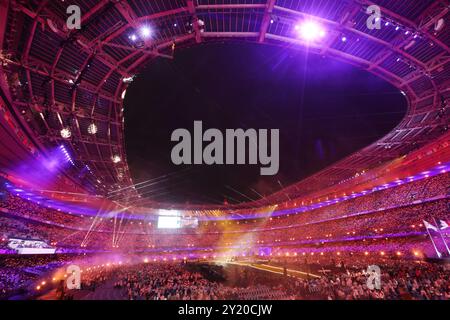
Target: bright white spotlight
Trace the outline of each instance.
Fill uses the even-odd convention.
[[[142,36],[142,37],[146,38],[150,37],[152,33],[151,29],[147,26],[145,26],[141,28],[140,32]]]
[[[438,20],[435,24],[434,29],[436,32],[440,32],[444,27],[445,26],[445,22],[444,18],[442,18]]]
[[[65,128],[63,128],[60,132],[61,137],[65,139],[66,139],[70,138],[72,133],[71,134],[71,130],[67,127]]]
[[[134,34],[133,34],[129,36],[129,39],[134,42],[135,41],[137,40],[137,36]]]
[[[128,77],[123,78],[122,82],[123,80],[123,84],[124,83],[128,84],[133,82],[134,80],[134,76],[132,76]]]
[[[113,163],[117,164],[117,163],[121,162],[121,157],[118,155],[114,155],[113,157],[112,155],[112,159]]]
[[[295,27],[298,32],[300,37],[307,41],[313,41],[324,37],[325,35],[325,30],[317,23],[313,21],[307,21]]]
[[[89,134],[94,135],[98,132],[98,128],[96,124],[92,122],[88,127],[87,130]]]

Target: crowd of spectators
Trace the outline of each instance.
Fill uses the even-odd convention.
[[[82,282],[82,292],[94,292],[99,289],[114,291],[115,295],[106,294],[105,297],[113,296],[131,300],[262,300],[312,299],[337,300],[364,300],[368,299],[385,300],[450,300],[450,267],[444,264],[430,263],[419,259],[415,260],[359,254],[343,254],[339,256],[328,253],[324,255],[308,256],[304,257],[274,258],[264,261],[258,260],[256,256],[249,260],[251,265],[259,266],[257,270],[248,266],[223,263],[217,265],[197,261],[185,262],[138,262],[134,261],[123,263],[106,264],[101,257],[92,256],[62,255],[34,256],[1,256],[0,300],[19,294],[25,295],[44,279],[50,281],[47,277],[66,265],[74,263],[83,265]],[[368,274],[367,267],[373,264],[379,265],[381,271],[380,288],[370,288],[367,285]],[[274,273],[263,269],[267,265],[290,271]],[[300,275],[293,276],[292,270],[303,271]],[[66,292],[66,296],[73,296],[70,292]],[[95,263],[97,267],[87,267]],[[214,272],[207,272],[209,268]]]
[[[83,276],[84,280],[82,285],[83,289],[95,290],[102,287],[109,281],[113,282],[112,290],[118,290],[124,299],[133,300],[220,300],[237,299],[242,300],[271,299],[275,300],[288,298],[288,294],[280,285],[272,287],[261,284],[253,284],[245,287],[239,286],[231,286],[221,281],[216,281],[206,278],[202,273],[197,270],[193,270],[192,265],[169,263],[150,263],[152,264],[123,265],[114,269],[107,271],[103,269],[92,270]]]
[[[369,275],[367,271],[368,260],[344,260],[334,264],[329,261],[321,265],[322,273],[320,277],[312,276],[295,277],[284,275],[274,275],[265,271],[256,271],[247,267],[239,267],[245,269],[246,281],[235,279],[233,285],[227,281],[219,281],[208,279],[201,273],[185,264],[166,263],[142,264],[127,266],[121,266],[108,272],[101,270],[94,271],[85,282],[91,288],[99,288],[109,281],[113,282],[111,289],[121,291],[123,299],[136,300],[259,300],[317,299],[324,300],[450,300],[450,270],[444,265],[440,265],[423,262],[414,262],[403,260],[389,260],[380,265],[381,275],[379,288],[368,288],[367,283]],[[271,285],[264,282],[271,277],[278,277],[277,285]],[[248,277],[253,271],[259,275]],[[304,268],[308,265],[301,264],[298,268]],[[239,282],[246,282],[240,286]]]
[[[11,194],[0,205],[8,212],[0,212],[0,234],[3,238],[16,237],[39,239],[65,247],[80,246],[94,248],[111,249],[119,247],[126,247],[131,249],[158,248],[172,247],[175,242],[186,247],[227,246],[238,244],[248,245],[250,244],[285,243],[331,240],[338,241],[352,237],[367,237],[392,234],[425,232],[422,220],[447,219],[449,209],[447,191],[450,176],[448,173],[397,186],[393,189],[382,190],[370,194],[306,212],[278,217],[240,221],[229,221],[201,223],[198,228],[165,231],[157,229],[156,224],[126,220],[122,221],[119,232],[123,235],[121,243],[114,243],[113,238],[117,238],[118,228],[112,219],[96,219],[92,217],[81,217],[48,208]],[[418,204],[416,200],[429,200]],[[246,243],[241,243],[243,238],[248,239]]]
[[[28,256],[6,255],[0,255],[0,300],[8,298],[15,294],[19,295],[24,294],[27,292],[29,286],[33,284],[38,279],[47,272],[53,270],[74,259],[74,255],[36,255]]]
[[[372,289],[367,286],[368,273],[367,272],[367,262],[359,266],[347,266],[344,271],[338,272],[330,272],[317,279],[297,279],[291,288],[295,292],[298,299],[355,300],[450,300],[450,271],[444,266],[426,263],[408,262],[398,262],[380,266],[381,274],[381,283],[379,288]]]

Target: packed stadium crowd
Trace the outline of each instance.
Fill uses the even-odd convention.
[[[15,268],[15,266],[5,267],[1,266],[0,269],[1,276],[0,279],[0,299],[9,297],[12,293],[21,289],[32,280],[36,278],[34,276]]]
[[[128,299],[133,300],[143,299],[148,300],[215,300],[223,298],[223,291],[218,283],[211,282],[203,278],[200,274],[187,271],[178,265],[162,265],[152,266],[146,265],[131,268],[118,274],[118,280],[114,286],[119,289],[125,289]]]
[[[252,239],[250,243],[265,244],[275,241],[277,245],[286,244],[316,242],[345,241],[357,237],[365,237],[388,236],[403,233],[415,236],[426,233],[422,220],[430,221],[448,218],[448,189],[450,175],[447,173],[397,186],[394,193],[391,189],[381,190],[362,197],[352,198],[332,205],[301,213],[269,218],[234,221],[201,222],[198,228],[166,231],[160,230],[150,222],[124,220],[118,229],[113,219],[77,216],[45,207],[9,193],[7,200],[0,203],[0,234],[3,238],[16,237],[39,239],[65,247],[88,245],[92,248],[105,248],[110,249],[132,245],[135,249],[171,247],[174,242],[186,247],[209,246],[228,246],[238,244],[245,245],[242,239]],[[119,228],[121,234],[126,235],[127,243],[114,243],[112,239]]]
[[[450,269],[449,265],[426,262],[422,259],[407,259],[395,257],[343,253],[339,256],[328,253],[323,255],[300,257],[287,257],[258,261],[257,257],[247,258],[250,265],[261,265],[257,270],[250,267],[220,262],[216,265],[206,261],[174,262],[137,262],[100,264],[101,258],[97,256],[62,255],[36,256],[25,257],[12,255],[1,258],[0,299],[6,299],[18,294],[24,297],[36,296],[35,286],[43,280],[50,282],[51,277],[58,269],[76,261],[83,263],[82,283],[81,292],[94,292],[100,289],[115,291],[121,299],[138,300],[257,300],[261,299],[274,300],[302,299],[355,300],[389,299],[400,300],[450,300]],[[367,268],[373,264],[380,266],[381,276],[380,288],[369,288],[367,284],[368,275]],[[280,269],[302,271],[300,276],[281,272],[273,273],[268,269],[263,271],[265,266],[276,266]],[[69,291],[62,298],[73,297]],[[96,263],[98,267],[87,267]]]
[[[0,255],[0,299],[5,299],[14,295],[15,294],[26,294],[30,285],[33,285],[34,281],[38,280],[47,273],[60,267],[68,262],[73,260],[77,256],[71,255],[34,255],[28,256],[6,255]]]
[[[124,299],[137,300],[256,300],[264,299],[271,300],[305,299],[354,300],[450,300],[450,271],[447,266],[428,263],[421,261],[398,261],[388,260],[380,265],[381,274],[380,287],[369,288],[367,284],[368,277],[367,264],[364,260],[350,260],[345,262],[341,260],[335,264],[322,264],[322,275],[295,277],[279,274],[275,275],[265,271],[255,270],[242,266],[232,284],[227,280],[212,279],[196,268],[194,264],[165,263],[141,264],[120,267],[107,271],[103,269],[94,271],[88,275],[84,275],[83,289],[98,290],[107,282],[112,282],[113,286],[109,290],[119,291]],[[300,268],[308,268],[308,264],[300,264]]]
[[[81,251],[85,248],[117,251],[150,250],[155,256],[174,245],[207,260],[215,257],[216,252],[230,251],[239,258],[246,256],[263,256],[259,247],[270,247],[272,264],[288,263],[294,268],[307,268],[308,272],[323,273],[320,278],[300,278],[278,287],[254,282],[245,287],[229,286],[221,282],[207,280],[200,273],[191,271],[180,265],[149,265],[120,268],[114,274],[114,287],[125,294],[127,299],[254,299],[308,299],[312,298],[329,299],[449,299],[449,279],[448,271],[439,266],[406,261],[401,263],[393,258],[425,259],[432,249],[423,220],[433,223],[440,220],[448,221],[449,173],[396,186],[394,193],[389,188],[309,211],[277,217],[231,221],[201,222],[197,229],[167,230],[158,230],[154,224],[126,219],[118,233],[113,220],[78,216],[49,208],[9,193],[5,200],[0,202],[0,251],[13,253],[8,246],[8,238],[43,240],[50,246],[58,247],[59,252]],[[0,268],[0,296],[5,297],[20,292],[41,275],[71,259],[63,255],[37,257],[33,262],[10,255],[3,259]],[[382,290],[369,290],[365,285],[366,276],[362,267],[371,261],[384,266]],[[111,279],[111,275],[96,271],[90,276],[87,272],[83,281],[84,288],[94,289]],[[336,268],[336,260],[340,260],[340,268]],[[447,232],[443,232],[444,239],[449,239]],[[324,270],[329,267],[332,271],[327,274]]]
[[[382,274],[381,283],[381,289],[373,290],[367,287],[367,262],[361,259],[358,263],[348,262],[349,266],[344,266],[344,261],[338,262],[342,266],[333,273],[325,274],[320,278],[309,277],[305,278],[299,278],[294,281],[284,279],[281,285],[270,287],[260,283],[252,283],[245,287],[233,287],[219,286],[220,295],[214,294],[213,298],[218,297],[248,300],[267,299],[323,299],[338,300],[383,299],[403,299],[426,300],[438,299],[445,300],[450,299],[450,271],[442,266],[432,264],[403,261],[388,261],[381,265]],[[326,264],[321,268],[327,268]]]
[[[398,262],[397,260],[395,264],[381,265],[381,285],[379,288],[371,289],[367,286],[368,275],[363,266],[357,267],[346,267],[344,272],[335,273],[330,271],[319,279],[298,279],[293,287],[299,299],[355,300],[450,300],[450,271],[443,266],[425,263],[418,264],[417,262]],[[367,261],[365,264],[367,269]]]

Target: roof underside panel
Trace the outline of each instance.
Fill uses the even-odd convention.
[[[300,40],[295,26],[306,19],[316,19],[326,28],[326,42],[308,46],[308,51],[344,61],[368,70],[397,86],[407,96],[410,106],[404,121],[394,130],[375,143],[296,185],[303,193],[328,186],[354,175],[357,170],[367,169],[409,152],[418,146],[410,144],[412,139],[425,143],[442,134],[449,113],[442,112],[443,101],[450,98],[450,33],[447,25],[441,30],[433,30],[438,17],[450,20],[447,1],[353,0],[193,0],[133,0],[115,1],[75,0],[70,2],[80,6],[84,18],[81,30],[68,31],[63,24],[67,18],[67,1],[17,1],[20,5],[8,13],[7,26],[2,54],[10,59],[5,69],[18,111],[24,114],[41,114],[31,129],[48,148],[63,141],[59,131],[65,126],[71,128],[72,136],[66,143],[73,153],[77,165],[91,168],[96,181],[100,181],[98,193],[111,191],[101,187],[109,183],[115,187],[126,187],[131,183],[124,150],[122,96],[130,78],[155,57],[171,59],[178,48],[188,47],[201,42],[239,40],[281,45],[287,48],[304,49],[306,43]],[[382,6],[381,29],[367,29],[367,6],[373,3]],[[146,40],[139,37],[142,25],[152,29],[152,36]],[[293,190],[289,188],[271,198],[277,201]],[[114,164],[111,160],[116,154],[124,161]],[[205,24],[201,29],[195,19],[199,19]],[[90,133],[93,123],[97,129],[95,134]],[[120,179],[124,185],[115,184]]]

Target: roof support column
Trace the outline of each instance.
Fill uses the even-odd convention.
[[[196,43],[200,43],[201,41],[201,33],[200,29],[198,15],[197,17],[195,5],[193,0],[188,0],[187,3],[188,10],[191,15],[192,15],[193,19],[192,25],[194,29]]]
[[[277,0],[268,0],[267,3],[265,13],[262,22],[261,29],[258,42],[259,41],[260,43],[264,42],[266,33],[267,33],[271,20],[271,16],[274,8],[275,2]]]

